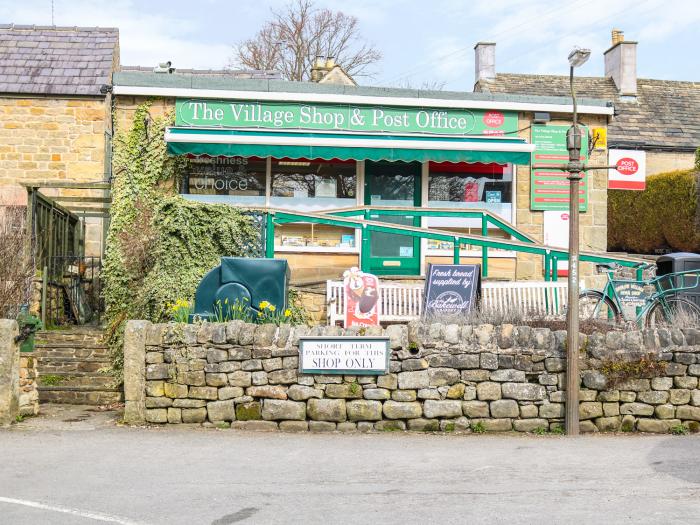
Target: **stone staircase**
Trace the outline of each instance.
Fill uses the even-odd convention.
[[[114,387],[112,377],[98,371],[110,365],[109,350],[103,340],[103,332],[99,328],[89,327],[76,327],[66,330],[41,331],[37,333],[34,354],[37,364],[39,400],[43,403],[54,403],[100,405],[118,402],[122,397],[121,390]]]

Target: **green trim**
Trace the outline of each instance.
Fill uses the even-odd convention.
[[[319,158],[323,159],[418,162],[469,162],[530,164],[530,152],[453,150],[440,149],[440,142],[449,142],[457,144],[488,143],[509,144],[525,144],[523,139],[496,139],[470,136],[466,137],[399,136],[382,134],[354,134],[259,131],[228,130],[193,128],[170,128],[169,132],[173,136],[204,136],[202,142],[167,142],[168,152],[173,155],[197,155],[286,158]],[[436,149],[414,148],[341,147],[333,146],[296,146],[265,144],[231,144],[206,142],[206,135],[246,137],[270,137],[329,138],[365,140],[390,140],[406,142],[437,142]]]

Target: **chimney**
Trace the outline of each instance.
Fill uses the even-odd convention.
[[[474,46],[475,54],[475,83],[478,83],[480,80],[495,79],[496,75],[495,64],[495,52],[496,42],[479,42]]]
[[[636,96],[637,89],[636,53],[637,45],[637,41],[625,41],[623,32],[618,29],[612,29],[612,46],[604,53],[605,67],[605,77],[612,77],[620,95]]]
[[[311,71],[311,75],[310,80],[313,82],[318,82],[324,76],[326,69],[326,64],[327,60],[325,56],[321,55],[317,55],[312,66]]]

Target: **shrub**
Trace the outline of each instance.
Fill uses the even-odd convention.
[[[662,376],[666,372],[667,362],[659,360],[656,356],[650,354],[637,360],[611,359],[605,360],[601,363],[600,372],[607,377],[607,389],[614,389],[620,383],[629,379],[644,378],[650,378]]]
[[[176,192],[186,160],[168,156],[164,139],[165,127],[172,122],[172,116],[151,119],[147,102],[136,109],[131,130],[118,130],[114,142],[114,165],[111,216],[103,273],[108,339],[112,356],[112,369],[115,377],[120,383],[123,363],[122,347],[124,326],[128,319],[144,319],[159,323],[175,318],[171,303],[177,300],[191,302],[198,283],[207,272],[219,264],[221,256],[245,256],[258,251],[260,247],[259,233],[251,217],[230,206],[203,204],[182,199]]]
[[[678,251],[700,252],[700,173],[693,170],[671,172],[650,176],[647,180],[647,187],[645,191],[634,191],[612,190],[608,191],[608,249],[618,250],[652,254],[655,250],[668,248]]]

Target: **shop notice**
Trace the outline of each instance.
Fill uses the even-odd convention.
[[[388,337],[301,337],[299,344],[300,357],[299,362],[299,372],[310,374],[342,374],[365,375],[380,375],[388,373],[389,360],[390,354],[389,341]]]

